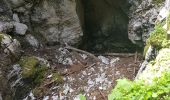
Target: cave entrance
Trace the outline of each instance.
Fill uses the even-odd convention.
[[[129,19],[128,16],[129,6],[130,6],[127,0],[76,0],[77,4],[77,13],[80,19],[81,25],[84,32],[84,35],[82,41],[80,45],[80,48],[88,51],[101,52],[134,52],[135,48],[128,38],[128,23]]]

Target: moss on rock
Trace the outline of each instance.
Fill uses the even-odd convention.
[[[0,47],[1,49],[1,44],[2,40],[4,37],[4,36],[1,32],[0,34]]]
[[[63,82],[63,78],[59,73],[55,72],[54,74],[53,72],[52,80],[57,83],[62,83]]]
[[[163,4],[162,3],[166,0],[153,0],[153,3],[157,5]]]
[[[41,65],[39,61],[36,57],[33,56],[29,57],[25,56],[27,57],[22,57],[20,61],[19,62],[20,66],[21,64],[22,69],[22,73],[21,73],[23,78],[26,79],[32,80],[31,81],[31,83],[35,85],[40,83],[44,80],[44,76],[47,69],[48,68],[44,65]]]
[[[163,30],[163,26],[161,24],[157,24],[155,27],[155,29],[151,34],[150,32],[150,37],[147,39],[143,54],[145,56],[147,51],[150,45],[151,46],[152,45],[153,46],[158,50],[160,50],[162,48],[169,48],[170,46],[170,41],[168,40],[167,39],[167,32],[164,28]]]
[[[169,13],[166,21],[167,25],[167,30],[169,30],[170,28],[170,11]]]

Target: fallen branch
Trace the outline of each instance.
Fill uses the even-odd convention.
[[[134,59],[136,60],[134,60],[136,64],[138,56],[138,52],[136,50],[135,54],[135,58]]]
[[[124,57],[130,57],[135,56],[135,53],[106,53],[102,54],[95,54],[96,56],[100,55],[107,56],[111,56]]]
[[[72,50],[86,54],[90,56],[98,62],[100,62],[100,60],[94,55],[86,51],[81,50],[70,46],[67,46],[64,48]]]

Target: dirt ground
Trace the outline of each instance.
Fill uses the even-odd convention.
[[[37,99],[50,100],[78,100],[78,94],[82,94],[86,96],[87,100],[106,100],[108,95],[115,85],[116,84],[116,80],[122,78],[127,78],[131,80],[133,80],[134,79],[137,72],[141,63],[142,62],[141,57],[129,56],[101,56],[103,55],[96,56],[96,58],[92,57],[87,54],[73,50],[70,50],[63,47],[48,47],[50,48],[35,50],[31,50],[30,52],[30,49],[25,50],[24,56],[25,55],[34,55],[38,57],[46,59],[50,64],[51,67],[46,76],[46,81],[42,83],[39,87],[43,88],[43,92],[42,93],[38,95]],[[55,72],[59,72],[62,77],[63,81],[60,83],[54,84],[52,83],[48,84],[49,82],[48,80],[52,77],[52,73],[50,72]]]

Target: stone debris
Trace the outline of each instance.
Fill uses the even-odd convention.
[[[0,32],[7,33],[12,31],[14,27],[13,23],[11,22],[1,22],[0,20]]]
[[[49,100],[49,96],[46,96],[42,99],[45,100]]]
[[[45,66],[50,67],[50,63],[45,59],[44,58],[36,57],[40,62],[41,65],[47,65]]]
[[[29,34],[28,33],[25,37],[27,42],[33,47],[38,48],[39,48],[40,45],[38,41],[33,35]]]
[[[13,16],[13,20],[16,22],[20,23],[20,18],[19,20],[18,14],[14,13]]]
[[[109,64],[109,59],[103,56],[98,56],[99,59],[105,64]]]
[[[21,35],[25,35],[27,30],[28,30],[28,29],[27,25],[21,23],[15,22],[14,23],[14,32],[17,34]]]
[[[86,96],[88,96],[89,100],[91,97],[91,99],[96,100],[96,96],[92,96],[88,94],[95,90],[96,90],[96,86],[100,88],[98,89],[105,91],[110,87],[112,86],[112,82],[113,82],[112,78],[113,76],[111,75],[115,73],[113,73],[110,75],[108,75],[108,70],[113,70],[113,67],[115,67],[115,62],[116,64],[118,60],[119,62],[119,58],[114,58],[110,60],[110,59],[103,56],[99,56],[99,58],[104,61],[100,62],[105,64],[98,64],[101,66],[96,66],[88,68],[90,69],[86,69],[83,71],[79,72],[76,76],[72,75],[65,77],[64,78],[65,83],[61,86],[59,84],[59,90],[64,90],[59,92],[65,95],[60,95],[57,97],[61,100],[62,100],[61,98],[65,99],[67,98],[75,100],[79,99],[78,98],[78,94],[81,93],[78,91],[84,91]],[[78,88],[75,88],[75,86],[78,86]],[[111,62],[112,66],[109,65]]]
[[[88,56],[85,54],[80,54],[81,57],[85,60]]]
[[[27,97],[22,100],[36,100],[36,99],[33,94],[32,91],[31,91]],[[47,99],[46,98],[46,100],[47,100]]]
[[[1,45],[4,50],[4,51],[6,54],[16,56],[14,57],[19,57],[21,52],[20,49],[21,49],[20,46],[19,40],[18,42],[16,39],[12,39],[11,36],[10,36],[6,34],[0,34],[0,35],[4,36],[3,37],[1,41]]]

